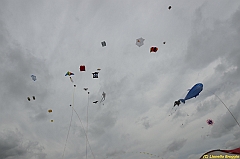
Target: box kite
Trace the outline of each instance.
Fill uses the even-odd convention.
[[[80,71],[86,71],[85,66],[83,65],[80,66]]]

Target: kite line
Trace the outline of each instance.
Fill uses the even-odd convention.
[[[92,149],[89,142],[86,132],[83,126],[83,124],[78,114],[74,108],[72,106],[72,108],[75,112],[78,117],[79,120],[81,124],[82,129],[83,129],[88,143],[92,154],[94,158],[95,159],[95,157],[93,153]]]
[[[240,125],[237,120],[234,116],[229,109],[225,104],[216,94],[212,92],[222,103],[232,116],[240,128]]]
[[[71,126],[73,114],[73,108],[72,111],[70,123],[68,131],[66,140],[63,153],[62,157],[63,159],[64,155],[66,147],[67,141],[68,139]],[[75,92],[75,88],[74,86],[73,95],[73,99],[72,104],[74,108],[74,96]]]

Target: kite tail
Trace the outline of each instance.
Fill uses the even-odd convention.
[[[185,99],[179,99],[181,102],[185,104]]]

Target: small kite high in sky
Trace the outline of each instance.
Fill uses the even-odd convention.
[[[168,8],[170,11],[171,7],[171,6],[169,6]]]
[[[86,71],[85,65],[81,65],[79,69],[81,70],[79,71]]]
[[[209,119],[206,121],[208,125],[213,125],[214,121],[213,123],[213,120]]]
[[[93,78],[98,78],[98,73],[100,72],[93,72],[95,73],[91,73],[93,74]]]
[[[143,45],[144,45],[144,40],[146,39],[143,39],[142,37],[138,39],[136,39],[136,45],[140,47]]]
[[[100,103],[104,101],[106,96],[106,93],[104,91],[102,94],[102,98],[100,102]]]
[[[151,47],[150,49],[150,53],[153,52],[157,52],[158,50],[158,48],[156,47]]]
[[[70,76],[75,74],[69,71],[64,75],[66,76]]]
[[[194,97],[196,98],[203,89],[203,85],[202,83],[198,83],[196,84],[190,89],[189,90],[189,91],[185,98],[183,99],[179,99],[179,100],[174,102],[174,108],[176,104],[177,105],[179,106],[181,103],[181,102],[185,104],[185,101]]]
[[[35,81],[37,80],[35,75],[31,75],[32,80]]]
[[[106,46],[106,42],[104,40],[102,43],[101,41],[102,47],[105,47]]]

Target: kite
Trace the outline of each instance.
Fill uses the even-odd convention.
[[[99,68],[96,70],[100,71],[102,69]]]
[[[171,7],[171,6],[169,6],[168,8],[170,11]]]
[[[35,96],[33,96],[33,100],[35,100]]]
[[[214,156],[214,159],[216,155],[217,157],[215,158],[219,158],[220,156],[224,156],[220,158],[224,158],[226,156],[227,156],[226,158],[240,158],[240,147],[238,148],[231,150],[219,150],[221,149],[213,150],[209,151],[203,154],[200,158],[200,159],[209,158],[213,158]]]
[[[151,47],[150,49],[150,53],[153,52],[157,52],[158,50],[158,48],[156,47]]]
[[[50,109],[47,111],[50,113],[53,111]]]
[[[35,75],[31,75],[32,80],[35,81],[37,80]]]
[[[84,88],[85,91],[89,90],[87,89],[89,88]]]
[[[209,119],[206,121],[208,125],[213,125],[214,121],[213,123],[213,120]]]
[[[64,75],[66,76],[70,76],[75,74],[69,71]]]
[[[50,121],[53,122],[53,120]]]
[[[142,37],[138,39],[136,39],[136,45],[140,47],[143,45],[144,45],[144,40],[146,39],[143,39]]]
[[[106,96],[106,93],[104,91],[102,94],[102,98],[100,102],[100,103],[104,101]]]
[[[99,102],[97,101],[92,102],[95,104]]]
[[[166,44],[166,42],[163,42],[163,44]]]
[[[93,78],[98,78],[98,73],[100,72],[93,72],[95,73],[91,73],[93,74]]]
[[[30,97],[27,97],[28,101],[30,101]]]
[[[79,71],[86,71],[85,66],[83,65],[81,65],[79,69],[81,70]]]
[[[106,42],[104,40],[102,43],[101,41],[102,47],[105,47],[106,46]]]
[[[178,106],[182,103],[181,102],[185,104],[185,101],[194,97],[196,98],[203,89],[203,85],[202,83],[198,83],[196,84],[190,89],[188,93],[184,99],[179,99],[179,100],[174,102],[174,108],[177,104]]]

